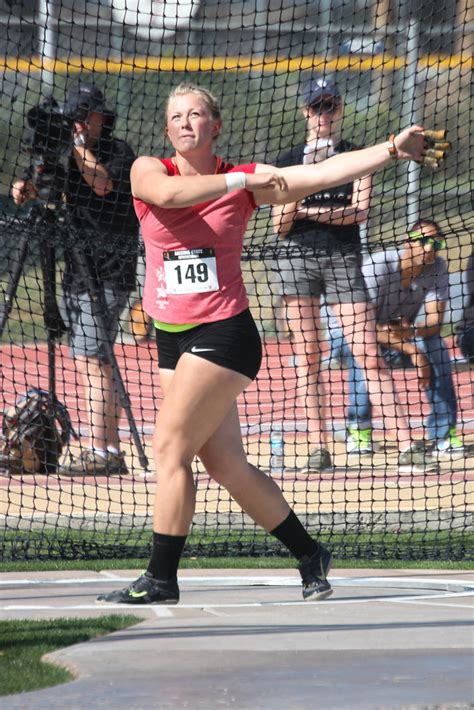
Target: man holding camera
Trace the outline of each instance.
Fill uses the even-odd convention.
[[[66,223],[74,237],[74,245],[85,256],[90,278],[86,279],[73,256],[73,250],[64,249],[65,268],[61,314],[69,332],[71,353],[83,381],[91,443],[79,455],[60,467],[60,474],[73,476],[90,475],[123,475],[129,472],[121,452],[118,427],[121,408],[106,345],[114,342],[118,331],[120,314],[126,305],[129,293],[134,290],[138,242],[138,224],[133,207],[130,184],[130,171],[135,155],[127,143],[112,136],[115,114],[107,108],[101,90],[93,84],[82,81],[71,89],[65,98],[64,115],[72,121],[73,139],[66,172],[63,200],[66,206]],[[34,178],[16,180],[12,187],[12,196],[17,206],[39,197]],[[98,314],[94,296],[91,292],[91,282],[100,289],[103,312]]]

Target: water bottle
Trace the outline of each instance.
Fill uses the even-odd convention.
[[[270,439],[270,472],[281,472],[284,468],[284,442],[282,426],[278,425],[272,427]]]

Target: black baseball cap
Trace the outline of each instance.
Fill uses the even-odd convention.
[[[111,113],[105,109],[105,100],[102,92],[96,85],[86,82],[80,82],[69,90],[66,97],[64,108],[65,115],[71,118],[81,121],[86,120],[90,112]]]
[[[323,77],[317,77],[306,84],[303,89],[302,95],[303,101],[305,106],[311,106],[326,99],[338,102],[341,100],[341,95],[334,81]]]

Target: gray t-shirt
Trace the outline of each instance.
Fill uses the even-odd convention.
[[[401,282],[400,266],[401,254],[399,250],[394,249],[365,255],[362,268],[370,302],[376,307],[376,319],[380,324],[403,317],[410,322],[414,322],[424,303],[435,301],[443,302],[448,300],[449,292],[448,270],[445,260],[437,256],[433,264],[426,265],[422,272],[413,280],[408,288],[403,288]]]

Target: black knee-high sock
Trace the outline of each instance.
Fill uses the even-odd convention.
[[[293,555],[298,559],[300,559],[305,556],[310,556],[317,552],[319,548],[318,542],[311,537],[293,511],[291,511],[287,518],[280,524],[269,532],[286,546]]]
[[[175,536],[162,534],[153,532],[153,545],[151,558],[148,565],[147,571],[155,578],[163,581],[173,579],[177,576],[177,572],[180,560],[187,537],[188,536]]]

